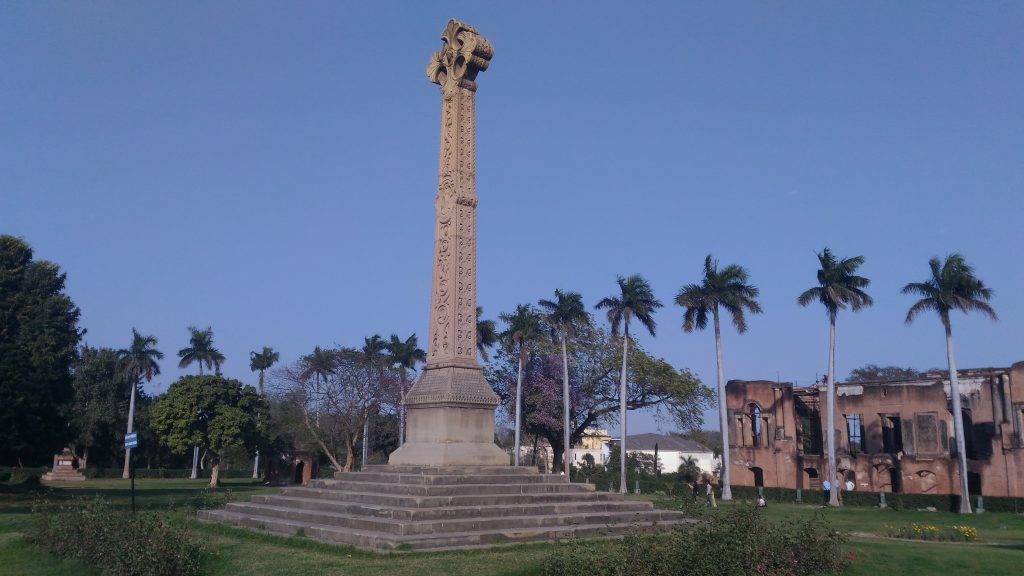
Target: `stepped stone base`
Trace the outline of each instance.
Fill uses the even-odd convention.
[[[52,471],[42,475],[41,479],[45,481],[71,481],[75,482],[80,481],[85,481],[86,477],[82,475],[80,471],[69,466],[58,466],[52,470]]]
[[[593,485],[567,482],[563,476],[541,475],[531,468],[504,466],[469,467],[381,466],[367,466],[364,472],[337,473],[334,480],[319,480],[307,487],[287,487],[277,495],[253,497],[249,503],[229,503],[225,509],[200,511],[198,518],[286,535],[298,534],[329,543],[348,544],[371,550],[430,550],[483,547],[523,542],[554,541],[571,538],[602,538],[620,536],[632,530],[650,533],[668,531],[677,523],[692,521],[677,512],[654,509],[650,502],[625,500],[621,494],[596,492]]]

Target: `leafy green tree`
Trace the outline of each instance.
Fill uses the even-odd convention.
[[[82,467],[87,467],[90,458],[99,452],[101,460],[113,447],[120,451],[114,439],[119,436],[119,426],[124,424],[123,408],[125,383],[120,370],[117,350],[83,346],[75,365],[73,382],[74,400],[71,416],[72,427],[75,431],[75,446],[83,449]]]
[[[415,332],[403,341],[396,334],[392,334],[387,345],[387,350],[392,364],[398,366],[400,377],[400,406],[398,418],[398,446],[404,444],[406,412],[404,401],[407,392],[408,370],[415,370],[417,364],[426,361],[426,352],[419,348]]]
[[[719,270],[717,261],[709,254],[704,261],[704,276],[700,284],[688,284],[682,287],[675,298],[675,303],[685,309],[682,326],[684,331],[704,330],[707,326],[709,317],[713,319],[716,353],[719,417],[720,430],[728,431],[728,422],[720,325],[720,308],[728,312],[738,333],[743,334],[747,329],[745,311],[755,314],[763,312],[756,299],[759,294],[758,288],[748,283],[749,276],[745,269],[738,265],[729,265]],[[729,467],[729,449],[727,441],[723,445],[723,471],[721,479],[722,485],[722,500],[732,500]]]
[[[498,343],[499,339],[499,335],[494,320],[482,319],[483,309],[481,306],[476,306],[476,344],[478,352],[485,362],[489,361],[488,350]]]
[[[264,385],[265,371],[271,368],[280,358],[280,354],[269,347],[264,346],[262,351],[258,353],[254,351],[250,351],[250,369],[254,372],[259,371],[258,389],[261,396],[265,396],[265,389]]]
[[[44,463],[71,438],[66,411],[73,397],[72,368],[77,356],[79,343],[84,331],[78,328],[80,311],[64,292],[66,275],[53,263],[33,259],[33,250],[22,239],[0,234],[0,461]]]
[[[194,326],[190,326],[190,345],[178,351],[179,360],[179,368],[186,368],[193,363],[197,363],[199,368],[199,375],[203,375],[203,367],[205,363],[207,369],[213,369],[219,373],[221,364],[225,361],[225,357],[213,344],[213,334],[211,326],[204,330],[200,330]]]
[[[908,311],[905,321],[910,325],[916,316],[925,311],[937,311],[945,331],[947,358],[950,381],[953,418],[961,487],[960,513],[971,514],[970,496],[968,488],[965,437],[961,404],[961,398],[956,367],[951,329],[950,312],[956,310],[966,313],[978,311],[997,321],[996,311],[988,304],[994,292],[974,275],[973,269],[959,253],[947,255],[943,262],[937,257],[929,260],[931,276],[927,281],[907,284],[902,290],[902,294],[912,294],[922,297]]]
[[[542,299],[537,303],[546,313],[546,322],[551,328],[551,333],[553,340],[561,344],[563,367],[562,396],[563,408],[563,450],[562,465],[564,475],[568,478],[570,474],[570,465],[568,456],[571,448],[570,437],[570,393],[567,342],[571,336],[575,335],[577,327],[590,322],[590,317],[585,308],[581,294],[574,292],[565,292],[555,289],[555,300]],[[555,467],[559,464],[556,458]]]
[[[619,490],[623,493],[627,492],[626,481],[626,465],[625,458],[629,448],[625,446],[627,433],[627,362],[629,343],[629,329],[631,321],[634,317],[645,327],[652,337],[656,334],[656,323],[653,317],[654,311],[664,305],[654,297],[651,287],[642,276],[636,274],[625,278],[620,276],[616,279],[620,290],[619,296],[606,297],[597,303],[596,308],[607,309],[607,316],[613,336],[617,336],[622,325],[624,330],[620,393],[620,435],[623,446],[620,460],[621,475]]]
[[[513,314],[503,313],[499,317],[507,326],[501,335],[501,339],[509,349],[518,349],[519,355],[519,363],[514,412],[515,416],[514,437],[514,465],[519,467],[521,446],[522,408],[522,381],[523,373],[528,357],[528,343],[535,339],[541,330],[540,318],[529,304],[519,304]]]
[[[251,371],[259,371],[259,377],[258,383],[259,387],[259,393],[261,397],[266,397],[264,384],[265,376],[265,371],[270,368],[278,361],[280,356],[278,352],[269,347],[264,346],[260,353],[253,351],[250,352],[250,367]],[[254,459],[253,478],[259,478],[260,451],[257,448]]]
[[[203,446],[211,460],[212,466],[210,486],[214,488],[218,486],[221,461],[222,456],[230,449],[240,448],[251,452],[262,440],[257,414],[266,414],[265,402],[253,386],[243,385],[240,381],[216,376],[184,376],[172,384],[166,394],[155,401],[152,410],[152,424],[161,439],[174,453],[185,454],[191,446]]]
[[[851,382],[885,381],[913,379],[918,377],[922,374],[917,370],[909,367],[905,368],[897,366],[880,366],[873,364],[867,364],[852,370],[846,381]]]
[[[612,338],[606,327],[588,324],[580,326],[567,349],[574,372],[570,385],[570,445],[576,445],[591,427],[614,425],[620,411],[619,370],[623,343],[621,338]],[[697,430],[703,423],[703,414],[715,395],[689,370],[675,368],[663,359],[653,357],[635,343],[629,348],[627,402],[628,411],[649,409],[656,419],[683,430]],[[523,372],[523,434],[543,436],[551,444],[556,462],[563,457],[563,419],[561,397],[562,361],[558,344],[546,339],[538,339],[533,343],[529,360]],[[494,359],[485,368],[485,375],[507,413],[512,414],[518,377],[518,349],[502,344],[497,350]]]
[[[161,374],[157,360],[163,359],[163,354],[155,348],[158,342],[154,336],[143,336],[133,327],[133,340],[129,348],[118,351],[122,375],[124,379],[130,386],[130,398],[127,425],[127,434],[132,434],[134,426],[135,402],[137,390],[143,378],[150,383],[154,376]],[[127,479],[130,475],[130,467],[131,449],[126,447],[123,471],[123,478]]]
[[[839,506],[835,449],[835,328],[838,311],[849,307],[854,313],[873,304],[873,300],[864,290],[870,283],[869,279],[857,275],[856,271],[865,261],[863,256],[841,259],[836,258],[829,249],[825,248],[822,253],[817,255],[820,265],[817,275],[819,285],[804,291],[798,298],[799,305],[805,307],[813,301],[818,301],[823,305],[828,315],[830,328],[829,341],[827,396],[827,432],[825,438],[828,453],[829,475],[829,483],[833,488],[830,492],[830,506]]]

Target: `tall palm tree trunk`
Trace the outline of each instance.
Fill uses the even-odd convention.
[[[624,334],[622,367],[620,377],[620,481],[619,492],[623,494],[627,492],[626,456],[627,412],[627,356],[629,340],[628,327],[628,322],[625,327]]]
[[[836,383],[834,378],[835,370],[835,332],[836,316],[834,312],[830,316],[830,333],[828,379],[826,390],[827,400],[827,433],[826,437],[828,456],[830,491],[829,506],[840,506],[838,498],[839,487],[837,483],[835,432],[835,399]]]
[[[960,497],[959,514],[972,514],[968,484],[965,439],[959,385],[956,369],[950,321],[947,315],[942,318],[946,336],[947,358],[950,377],[950,392],[952,403],[954,430],[960,479]]]
[[[364,423],[363,430],[361,462],[361,470],[365,469],[367,464],[368,452],[368,436],[370,415],[367,413]]]
[[[720,425],[722,440],[722,450],[721,501],[732,500],[731,487],[730,461],[727,408],[722,349],[721,345],[720,326],[717,305],[714,311],[714,323],[716,350],[717,374]]]
[[[520,466],[521,429],[521,405],[522,383],[524,364],[524,357],[522,343],[520,345],[520,356],[517,379],[515,403],[515,419],[514,442],[514,466]]]
[[[199,458],[198,450],[198,446],[194,446],[194,451],[192,469],[190,479],[197,479],[197,474],[198,456]]]
[[[136,388],[135,383],[133,383],[131,389],[129,411],[127,426],[127,434],[131,434],[133,431],[133,425],[135,404]],[[123,472],[123,479],[128,479],[130,476],[130,463],[132,448],[126,448]]]
[[[569,389],[569,377],[567,355],[566,336],[564,328],[561,343],[563,359],[563,452],[562,456],[563,462],[563,472],[567,480],[570,476],[570,465],[569,461],[570,447],[570,440],[569,417],[570,408]]]

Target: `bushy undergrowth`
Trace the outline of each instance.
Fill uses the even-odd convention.
[[[101,498],[89,499],[76,499],[66,505],[38,507],[35,513],[35,524],[27,535],[32,543],[60,557],[73,558],[97,567],[114,576],[191,576],[200,574],[204,550],[184,529],[175,524],[166,513],[142,512],[135,514],[115,509],[109,502]]]
[[[808,576],[839,572],[846,567],[846,555],[843,549],[847,537],[831,527],[823,518],[777,524],[768,522],[755,507],[740,507],[721,514],[705,514],[695,527],[679,527],[669,536],[629,536],[621,541],[593,543],[575,542],[561,547],[544,561],[543,574],[547,576],[739,576],[757,575],[770,576]]]

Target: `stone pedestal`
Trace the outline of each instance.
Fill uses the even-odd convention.
[[[427,366],[404,400],[408,415],[408,441],[390,455],[389,464],[430,466],[509,465],[509,456],[494,444],[494,412],[499,400],[484,378],[476,357],[476,278],[475,97],[477,73],[486,70],[493,53],[491,45],[472,26],[451,19],[442,35],[443,49],[432,56],[427,69],[428,78],[441,86],[442,106],[438,185],[435,201],[436,216]]]
[[[75,466],[77,459],[69,448],[65,448],[62,453],[54,456],[54,461],[52,470],[40,478],[45,481],[82,481],[87,480]]]

